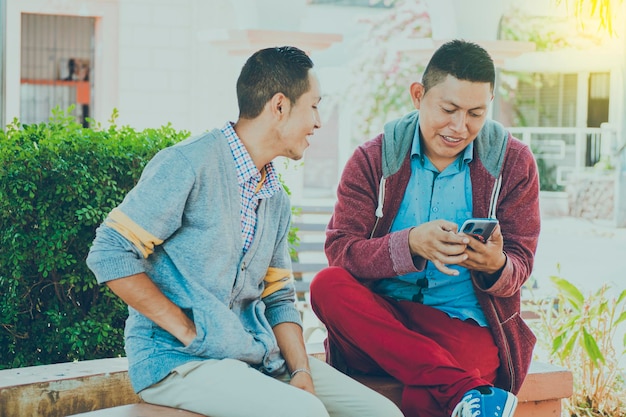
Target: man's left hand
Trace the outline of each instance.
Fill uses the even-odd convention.
[[[303,372],[299,372],[291,378],[290,385],[301,389],[311,393],[311,394],[316,395],[315,392],[313,381],[311,377],[308,373]]]
[[[468,244],[465,252],[469,257],[459,265],[472,270],[484,272],[491,275],[501,270],[506,261],[506,256],[503,252],[503,237],[501,232],[500,225],[497,225],[489,239],[484,244],[475,238],[471,238]]]

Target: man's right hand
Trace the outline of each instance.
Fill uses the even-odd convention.
[[[465,252],[467,245],[469,242],[469,237],[456,234],[458,227],[456,223],[443,220],[436,220],[422,224],[411,229],[409,233],[409,247],[413,256],[419,256],[432,262],[439,271],[448,275],[458,275],[459,271],[447,267],[446,265],[453,265],[461,263],[466,260],[468,256]]]
[[[133,275],[113,280],[107,282],[108,287],[127,304],[132,307],[151,320],[178,339],[183,345],[187,346],[196,338],[196,330],[194,322],[175,304],[167,298],[148,276],[145,272],[139,274]]]

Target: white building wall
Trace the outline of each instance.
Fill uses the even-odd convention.
[[[240,58],[229,56],[225,49],[212,45],[198,35],[205,29],[222,30],[236,26],[231,2],[223,0],[119,0],[120,14],[119,70],[120,90],[119,104],[120,121],[138,129],[160,126],[170,122],[177,129],[184,129],[197,133],[223,124],[225,120],[237,118],[236,107],[235,84]]]
[[[209,32],[224,33],[229,29],[237,28],[239,23],[235,16],[232,1],[224,0],[214,0],[206,1],[194,0],[193,13],[191,17],[192,45],[190,49],[192,70],[189,81],[192,85],[190,100],[192,104],[190,111],[192,119],[188,129],[194,132],[200,132],[221,126],[227,120],[236,120],[238,113],[235,84],[239,73],[246,57],[229,55],[227,47],[217,46],[207,39],[205,35]]]
[[[192,1],[159,0],[121,0],[119,4],[119,101],[120,123],[131,125],[138,129],[158,126],[170,122],[178,129],[190,127],[192,117],[191,110],[193,104],[189,99],[193,87],[192,78],[193,71],[191,51],[193,35],[189,22],[193,16]]]
[[[220,126],[227,120],[235,120],[238,116],[235,86],[237,77],[248,55],[231,53],[238,41],[219,42],[219,38],[231,36],[228,31],[256,29],[280,31],[301,30],[300,15],[305,4],[304,0],[235,0],[119,0],[120,37],[119,42],[119,100],[120,122],[130,124],[136,128],[155,127],[171,121],[175,129],[186,129],[194,133]],[[289,39],[285,37],[282,44],[289,44]]]

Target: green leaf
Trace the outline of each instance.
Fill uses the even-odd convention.
[[[559,351],[564,342],[565,334],[561,333],[553,339],[552,344],[552,352],[555,353]]]
[[[568,281],[559,277],[553,276],[549,278],[556,285],[557,289],[563,293],[572,306],[578,310],[581,309],[584,302],[584,297],[582,293],[572,284]]]
[[[598,362],[605,363],[605,359],[604,356],[599,348],[595,338],[588,332],[586,328],[583,328],[583,341],[585,350],[589,356],[592,361],[597,364]]]

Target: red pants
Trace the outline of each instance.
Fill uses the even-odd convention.
[[[467,391],[476,387],[493,384],[499,364],[498,352],[489,329],[479,326],[474,322],[451,318],[444,312],[418,303],[392,300],[374,293],[340,267],[329,267],[318,273],[311,284],[311,301],[314,312],[328,329],[327,352],[329,359],[339,354],[350,372],[373,374],[389,374],[404,384],[401,408],[406,417],[449,417],[452,410]]]

